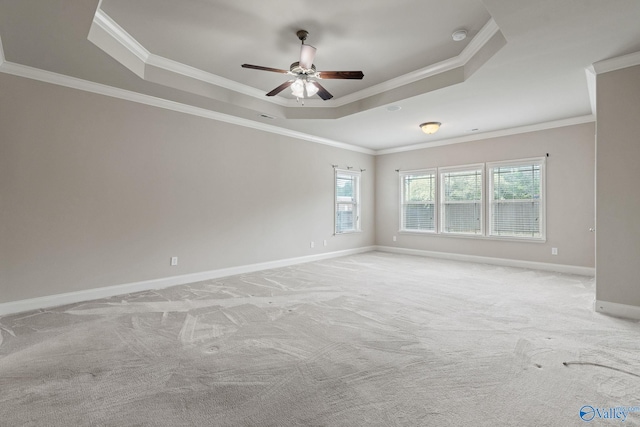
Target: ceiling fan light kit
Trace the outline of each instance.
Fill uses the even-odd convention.
[[[307,98],[312,96],[316,94],[319,90],[314,81],[308,80],[302,78],[298,78],[291,84],[292,94],[297,98],[305,98],[305,92]]]
[[[316,79],[361,79],[365,76],[362,71],[317,71],[313,62],[315,58],[316,48],[310,45],[304,43],[308,35],[307,30],[299,30],[296,34],[301,42],[300,60],[291,64],[289,71],[285,70],[248,64],[242,64],[242,67],[252,69],[281,73],[295,76],[295,78],[284,83],[266,94],[266,96],[274,96],[288,87],[291,87],[292,95],[299,99],[309,98],[317,94],[322,100],[327,100],[333,97]]]

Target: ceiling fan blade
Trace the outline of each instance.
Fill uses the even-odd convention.
[[[332,98],[334,96],[328,92],[325,88],[316,81],[312,83],[319,88],[318,89],[317,95],[321,97],[323,100],[327,100]]]
[[[301,51],[299,64],[302,68],[307,69],[311,69],[315,58],[316,52],[316,48],[312,46],[303,44],[301,46]]]
[[[364,75],[362,71],[321,71],[316,73],[320,75],[320,78],[325,79],[363,79]]]
[[[286,74],[288,73],[288,70],[277,69],[273,68],[260,66],[248,64],[242,64],[241,66],[242,68],[246,68],[260,70],[274,72]]]
[[[265,95],[268,96],[272,96],[276,95],[285,89],[291,86],[294,81],[293,79],[282,84]]]

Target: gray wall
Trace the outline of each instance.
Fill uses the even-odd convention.
[[[598,75],[596,89],[597,111],[597,163],[596,167],[597,181],[597,211],[596,298],[601,301],[640,306],[640,65]]]
[[[378,156],[376,160],[376,237],[378,245],[440,252],[560,264],[594,268],[595,235],[587,230],[594,225],[594,166],[595,160],[594,123],[589,123],[541,131]],[[395,169],[406,170],[460,165],[545,156],[549,152],[546,169],[547,221],[545,243],[502,241],[489,239],[450,237],[434,235],[399,234],[399,179]],[[557,257],[551,254],[551,247],[559,248]],[[397,241],[391,240],[395,234]]]
[[[13,76],[0,73],[0,303],[68,292],[360,247],[374,245],[374,188],[375,166],[373,156],[322,145]],[[363,168],[363,233],[333,237],[333,164]],[[169,267],[170,256],[179,256],[179,266]]]
[[[375,244],[405,248],[590,267],[594,267],[594,235],[587,230],[594,225],[594,124],[587,124],[374,157],[368,155],[26,79],[0,73],[0,303],[55,294],[368,246]],[[547,243],[527,243],[478,239],[398,234],[398,167],[403,170],[543,156],[547,151]],[[363,168],[363,233],[333,237],[333,164]],[[178,267],[168,266],[171,255],[180,257]],[[559,247],[559,256],[551,256],[551,247]]]

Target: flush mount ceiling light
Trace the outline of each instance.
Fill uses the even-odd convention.
[[[441,124],[440,122],[427,122],[419,125],[423,132],[427,134],[433,134],[437,132],[438,131]]]
[[[455,41],[460,41],[464,40],[467,36],[467,31],[463,29],[455,31],[452,34],[452,39]]]

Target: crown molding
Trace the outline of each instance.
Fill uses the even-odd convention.
[[[406,74],[345,96],[335,101],[334,106],[341,106],[372,96],[412,83],[452,70],[456,68],[465,66],[480,50],[499,30],[495,21],[491,18],[458,56],[443,61]]]
[[[283,106],[288,106],[292,100],[274,97],[270,98],[266,98],[264,92],[260,90],[202,70],[194,67],[153,54],[151,54],[146,62],[146,66],[152,66],[174,73],[195,79],[207,83],[227,89],[269,102]]]
[[[271,125],[210,110],[131,91],[60,74],[14,63],[3,61],[0,65],[0,72],[79,90],[116,98],[205,118],[263,131],[284,136],[320,144],[371,155],[375,155],[375,151],[346,143],[316,136]]]
[[[492,17],[458,56],[425,67],[350,94],[337,99],[333,99],[329,101],[308,100],[309,106],[318,107],[339,107],[404,86],[466,65],[491,39],[499,30],[499,28]],[[289,100],[292,107],[295,104],[294,100]]]
[[[127,90],[88,81],[31,67],[5,61],[2,50],[2,41],[0,37],[0,72],[57,85],[165,109],[237,125],[289,137],[371,155],[384,155],[430,148],[525,133],[594,122],[594,115],[589,115],[519,127],[419,144],[380,150],[374,150],[338,141],[320,137],[267,124],[155,97]]]
[[[597,84],[596,79],[596,74],[593,66],[590,66],[585,69],[585,74],[587,85],[592,115],[596,116],[597,112],[596,93],[596,88]]]
[[[591,114],[571,118],[518,127],[511,128],[459,137],[431,142],[380,150],[375,151],[375,155],[383,155],[432,148],[448,145],[475,141],[538,131],[581,124],[595,122],[595,116]]]
[[[131,53],[143,62],[143,66],[153,66],[164,70],[217,86],[285,107],[294,107],[298,105],[296,100],[276,97],[265,98],[263,91],[255,88],[179,62],[151,53],[114,20],[98,7],[94,17],[93,23],[101,29],[115,41],[123,46]],[[499,30],[495,21],[491,18],[458,56],[440,62],[369,87],[339,98],[326,101],[311,99],[304,100],[308,107],[328,108],[337,108],[416,82],[457,68],[466,65]],[[90,40],[100,47],[100,40]]]
[[[284,106],[288,105],[288,101],[280,98],[276,99],[264,99],[264,93],[260,90],[187,65],[179,62],[168,59],[150,52],[105,12],[98,8],[94,16],[93,23],[102,30],[115,41],[136,57],[141,63],[142,67],[145,71],[147,67],[152,66],[173,73],[191,78],[263,100]],[[90,33],[89,40],[100,47],[100,40],[92,38]],[[146,78],[143,71],[142,78]]]
[[[5,59],[3,47],[1,37],[0,39],[0,67],[5,61]]]
[[[638,65],[640,65],[640,52],[636,52],[630,54],[601,61],[597,62],[592,65],[595,74],[600,74],[604,73],[618,70]]]
[[[518,134],[586,123],[594,122],[596,118],[593,114],[566,119],[519,127],[419,144],[380,150],[375,150],[312,135],[238,117],[130,91],[39,69],[9,62],[5,60],[1,37],[0,39],[0,72],[62,86],[157,107],[219,121],[316,143],[371,155],[383,155],[417,150]]]
[[[95,24],[102,29],[141,61],[146,63],[151,55],[149,51],[125,30],[115,21],[98,7],[93,19],[93,24]]]
[[[488,21],[483,27],[462,51],[459,56],[461,63],[465,64],[473,58],[492,38],[500,29],[492,17]]]

